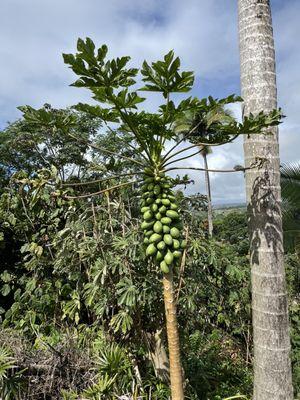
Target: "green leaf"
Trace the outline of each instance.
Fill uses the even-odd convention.
[[[174,52],[172,50],[164,56],[164,60],[162,61],[153,62],[151,66],[144,60],[141,72],[144,77],[142,80],[147,84],[138,90],[147,91],[154,91],[161,92],[166,98],[170,92],[188,92],[192,87],[194,80],[194,75],[191,71],[179,73],[180,63],[180,59],[177,57],[174,61]]]
[[[11,288],[9,284],[4,284],[1,289],[1,293],[4,297],[8,295],[11,291]]]

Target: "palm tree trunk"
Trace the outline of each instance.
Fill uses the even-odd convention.
[[[267,134],[253,135],[245,139],[244,144],[245,163],[247,167],[254,163],[257,158],[265,160],[261,167],[251,169],[246,172],[246,190],[250,236],[250,249],[252,292],[252,306],[254,349],[254,391],[253,400],[293,400],[291,372],[289,327],[285,272],[283,260],[283,241],[282,230],[278,132],[278,128],[271,128]],[[269,0],[238,0],[239,10],[239,34],[242,96],[244,100],[244,112],[247,116],[250,112],[255,114],[261,111],[269,112],[277,107],[277,99],[274,46],[270,4]]]
[[[168,274],[163,275],[164,300],[165,306],[166,323],[168,343],[169,355],[170,374],[171,390],[171,396],[172,400],[184,400],[182,370],[180,358],[180,352],[179,337],[177,320],[176,307],[176,303],[174,294],[173,275],[172,269]]]
[[[205,172],[205,180],[207,196],[208,208],[207,212],[208,218],[208,228],[209,236],[211,237],[213,233],[213,222],[212,207],[211,192],[210,179],[208,169],[208,165],[206,152],[201,155],[203,156]]]

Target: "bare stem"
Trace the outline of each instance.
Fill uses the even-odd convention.
[[[186,151],[191,149],[195,147],[197,147],[202,144],[198,143],[200,144],[194,144],[174,153],[175,154],[172,154],[168,157],[163,157],[163,159],[165,162],[179,154]]]
[[[181,143],[186,140],[187,137],[195,131],[198,127],[200,123],[199,122],[196,126],[191,129],[188,133],[184,135],[182,139],[181,139],[177,142],[176,143],[165,155],[166,156],[164,156],[162,161],[164,161],[171,152]]]
[[[194,153],[187,156],[183,157],[180,158],[169,162],[165,164],[162,165],[165,167],[169,165],[173,164],[179,161],[193,157],[193,156],[198,154],[201,153],[202,149],[198,149],[198,151]]]
[[[94,196],[110,191],[135,183],[138,183],[143,181],[141,180],[137,181],[137,180],[133,181],[127,182],[120,184],[116,185],[109,188],[104,189],[96,192],[86,194],[75,196],[67,196],[69,195],[62,196],[66,199],[73,199],[86,198]]]
[[[192,131],[189,132],[189,133],[185,135],[184,139],[183,139],[176,144],[171,150],[167,152],[163,158],[163,161],[167,161],[177,155],[192,148],[200,146],[207,146],[214,147],[219,146],[233,142],[239,135],[237,134],[233,136],[233,137],[226,141],[217,143],[201,142],[196,143],[198,144],[194,144],[173,154],[172,154],[168,157],[167,157],[180,143],[186,139],[187,139],[188,135],[192,133]]]
[[[97,183],[101,183],[109,180],[123,177],[128,176],[139,175],[143,175],[143,172],[132,172],[134,173],[129,173],[112,176],[97,180],[81,182],[67,183],[62,183],[62,186],[72,187],[75,186],[80,186],[93,184]]]
[[[216,169],[197,168],[194,167],[174,167],[164,170],[164,172],[167,172],[173,170],[195,170],[202,171],[215,172],[220,173],[218,172],[225,173],[239,172],[243,172],[246,170],[252,168],[250,167],[246,168],[230,169],[225,170],[227,169],[222,170]]]
[[[104,122],[106,126],[109,130],[111,133],[115,133],[113,129],[108,125],[107,121],[104,121]],[[135,151],[137,151],[137,150],[134,146],[127,142],[126,145],[128,146]],[[147,161],[148,161],[147,157],[144,154],[140,153],[141,156]],[[139,144],[141,147],[143,152],[144,151],[145,151],[141,145]]]
[[[70,136],[74,139],[87,145],[97,150],[119,157],[131,162],[135,163],[143,167],[144,169],[145,165],[144,164],[140,162],[129,157],[124,156],[118,153],[113,152],[107,149],[103,148],[88,141],[78,138],[70,133],[69,132],[69,136]]]

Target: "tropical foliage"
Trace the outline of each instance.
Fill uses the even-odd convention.
[[[203,195],[186,197],[182,189],[191,182],[187,176],[169,176],[174,161],[185,158],[184,150],[176,146],[189,140],[188,148],[196,145],[186,137],[179,137],[172,127],[191,110],[209,113],[215,107],[237,100],[234,95],[222,100],[186,98],[177,104],[170,98],[173,92],[186,93],[194,82],[192,72],[181,72],[179,59],[171,52],[160,61],[142,66],[143,91],[161,92],[164,101],[156,114],[141,110],[142,97],[133,88],[139,70],[126,67],[129,57],[106,60],[107,47],[103,46],[96,50],[91,40],[78,40],[78,54],[64,56],[65,60],[79,77],[74,86],[89,88],[101,106],[81,104],[66,110],[57,110],[47,104],[38,111],[29,106],[21,107],[22,118],[8,126],[1,134],[1,197],[0,201],[2,270],[0,276],[0,307],[2,321],[0,340],[0,378],[1,396],[6,399],[48,398],[77,399],[168,399],[170,395],[170,370],[161,283],[162,278],[161,263],[152,258],[145,259],[147,229],[141,229],[140,207],[153,207],[161,192],[155,195],[153,182],[159,177],[166,191],[161,197],[176,205],[181,220],[167,216],[154,219],[171,218],[166,225],[180,230],[180,241],[186,240],[188,247],[182,246],[179,261],[167,263],[168,268],[173,268],[174,300],[176,304],[186,398],[217,400],[227,398],[246,398],[251,392],[252,336],[250,322],[250,307],[248,253],[248,237],[244,212],[215,215],[213,239],[207,236],[207,200]],[[258,131],[263,126],[278,124],[281,112],[275,111],[268,115],[249,116],[242,125],[233,119],[222,125],[210,139],[212,144],[228,143],[240,134]],[[295,382],[299,392],[299,330],[296,270],[297,261],[292,251],[286,257],[292,306]],[[145,218],[146,209],[142,214],[148,224],[154,217]],[[142,184],[147,186],[147,191],[140,190]]]
[[[300,254],[300,218],[299,214],[300,206],[300,165],[295,163],[296,164],[291,164],[283,165],[281,169],[282,192],[283,200],[283,218],[284,216],[283,224],[284,222],[285,240],[286,246],[297,252],[297,254]]]

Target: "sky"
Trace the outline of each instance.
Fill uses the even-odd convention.
[[[61,53],[75,53],[77,37],[91,37],[97,46],[104,43],[108,45],[111,56],[131,55],[132,65],[139,66],[144,59],[155,61],[172,48],[181,59],[183,68],[195,71],[196,79],[192,94],[201,98],[210,95],[221,98],[233,93],[240,94],[238,41],[236,0],[109,0],[0,0],[0,130],[21,116],[16,106],[27,104],[37,108],[48,102],[54,107],[66,107],[80,102],[91,102],[88,90],[69,87],[75,77],[63,62]],[[277,61],[278,102],[287,117],[280,128],[281,162],[294,162],[299,160],[300,134],[300,69],[300,0],[271,0]],[[244,179],[241,173],[227,174],[211,173],[213,204],[228,203],[239,203],[245,201]],[[235,143],[216,149],[208,158],[210,168],[227,169],[243,162],[242,138]],[[194,172],[189,174],[196,183],[188,188],[188,193],[205,192],[203,173]],[[152,111],[160,102],[159,95],[151,96],[148,106]],[[202,167],[201,157],[195,157],[188,162],[192,167]],[[239,116],[240,110],[237,104],[233,111]]]

